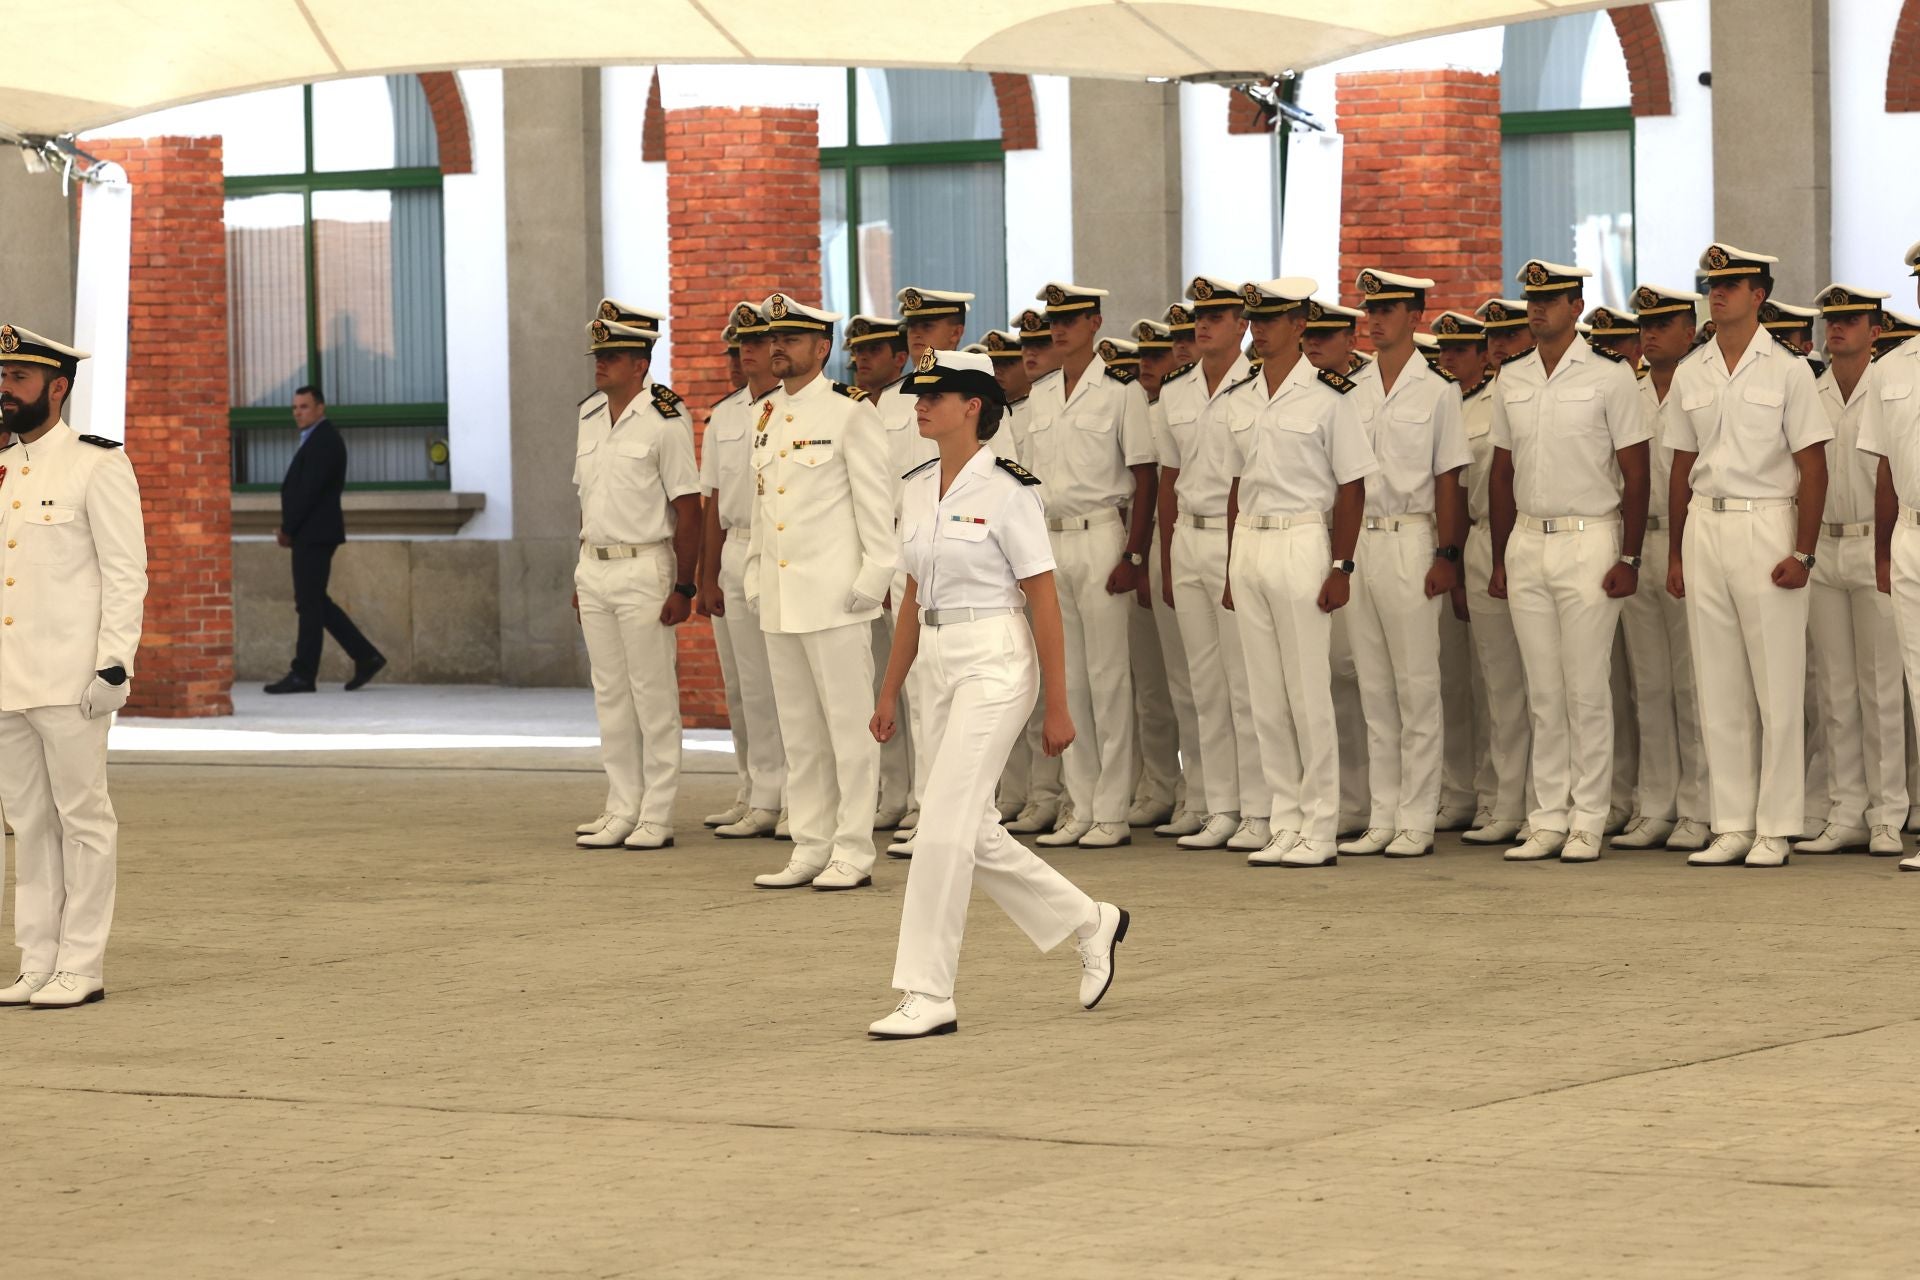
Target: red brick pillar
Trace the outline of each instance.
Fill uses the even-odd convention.
[[[89,141],[89,152],[123,166],[133,187],[126,446],[140,480],[149,560],[149,590],[129,714],[172,717],[230,715],[234,644],[232,601],[231,482],[222,144],[219,138],[164,137],[140,141]]]
[[[1337,77],[1337,126],[1344,139],[1340,294],[1349,304],[1358,305],[1352,281],[1367,266],[1435,279],[1425,312],[1429,321],[1442,309],[1472,310],[1489,296],[1502,296],[1500,91],[1498,76],[1458,70],[1420,70],[1345,74]]]
[[[697,437],[703,434],[708,408],[730,391],[721,333],[733,304],[783,290],[817,306],[821,287],[817,113],[811,109],[714,107],[669,111],[664,120],[675,390],[693,407]],[[709,624],[696,618],[679,630],[679,649],[682,714],[688,726],[726,726],[724,691]]]

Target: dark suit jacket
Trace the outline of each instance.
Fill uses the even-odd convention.
[[[341,503],[347,471],[347,451],[338,429],[323,418],[293,457],[281,487],[282,528],[294,546],[336,546],[346,541]]]

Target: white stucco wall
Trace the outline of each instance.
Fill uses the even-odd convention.
[[[1711,90],[1699,84],[1699,74],[1710,69],[1710,17],[1708,0],[1672,0],[1654,6],[1668,52],[1673,114],[1635,119],[1635,246],[1638,281],[1691,290],[1700,251],[1715,239]]]
[[[1920,235],[1920,171],[1912,161],[1920,152],[1920,113],[1888,113],[1884,110],[1888,57],[1900,6],[1899,0],[1847,0],[1830,6],[1830,69],[1832,134],[1832,268],[1837,281],[1892,292],[1891,305],[1911,314],[1916,306],[1915,284],[1902,264],[1903,253]]]
[[[503,76],[498,70],[458,72],[472,134],[473,173],[445,177],[443,188],[450,476],[454,491],[485,493],[487,505],[457,534],[464,539],[500,539],[512,537],[512,470],[510,460],[509,363],[503,337],[508,309],[503,94]]]
[[[1035,76],[1033,82],[1038,147],[1034,150],[1009,152],[1005,158],[1007,293],[1010,314],[1029,306],[1031,297],[1047,280],[1073,280],[1071,157],[1068,80],[1060,76]],[[1010,317],[993,317],[990,327],[1004,327]]]
[[[602,70],[601,181],[603,278],[606,294],[637,307],[670,313],[670,297],[665,162],[643,162],[642,145],[646,105],[654,72],[652,67],[610,67]],[[651,375],[655,380],[672,386],[674,329],[670,319],[655,347]]]

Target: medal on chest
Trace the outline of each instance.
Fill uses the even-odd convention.
[[[756,437],[754,443],[754,448],[762,448],[766,446],[768,439],[766,428],[773,412],[773,405],[770,399],[763,402],[761,415],[755,426]]]

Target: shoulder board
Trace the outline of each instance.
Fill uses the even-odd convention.
[[[1471,386],[1461,385],[1461,393],[1463,401],[1470,400],[1490,386],[1494,380],[1492,374],[1483,374],[1480,380]]]
[[[1010,474],[1024,485],[1040,485],[1042,481],[1014,460],[1004,457],[995,457],[995,465]]]
[[[93,446],[106,449],[115,449],[123,447],[121,442],[90,434],[83,434],[78,436],[79,440]]]
[[[868,400],[867,394],[858,387],[832,381],[831,386],[834,392],[851,400],[858,401]]]
[[[597,397],[602,397],[603,393],[596,391],[581,399],[577,406],[583,410],[580,415],[582,421],[602,407],[599,403],[592,404],[589,408],[589,402],[595,401]]]
[[[1317,381],[1343,395],[1350,393],[1356,385],[1351,379],[1344,375],[1328,370],[1322,369],[1316,372]]]
[[[749,389],[743,386],[732,391],[711,406],[709,412],[731,401],[748,394]]]
[[[669,388],[662,384],[654,383],[651,388],[651,398],[656,410],[662,417],[673,418],[681,416],[680,406],[683,402],[679,396]]]
[[[1809,358],[1805,352],[1776,332],[1769,331],[1774,340],[1779,346],[1793,355],[1804,360]]]
[[[1256,358],[1250,361],[1249,366],[1249,375],[1258,375],[1263,371],[1264,365],[1264,360]]]
[[[1877,362],[1892,352],[1899,349],[1899,343],[1891,346],[1876,346],[1869,359],[1870,363]],[[7,448],[13,447],[8,444]]]
[[[907,479],[936,464],[940,460],[936,457],[917,465],[901,476],[902,480]]]
[[[1233,383],[1226,385],[1219,394],[1228,394],[1254,382],[1260,378],[1262,371],[1261,365],[1256,362],[1245,376]]]
[[[1610,362],[1618,364],[1626,363],[1626,357],[1619,353],[1606,348],[1597,344],[1589,343],[1590,347],[1594,354]]]
[[[1457,385],[1458,379],[1437,363],[1432,363],[1428,366],[1432,372],[1446,382]]]
[[[1350,365],[1345,375],[1350,376],[1369,366],[1372,362],[1371,358],[1354,352],[1350,358]]]
[[[1192,371],[1197,367],[1197,363],[1189,363],[1180,366],[1166,374],[1162,380],[1162,387]]]
[[[1644,380],[1649,376],[1651,371],[1650,367],[1643,363],[1636,366],[1634,370],[1636,380]]]
[[[1137,375],[1133,371],[1113,366],[1107,366],[1104,371],[1106,377],[1125,384],[1137,380]]]
[[[1823,376],[1826,372],[1828,367],[1826,363],[1818,358],[1809,356],[1808,362],[1816,378]]]

